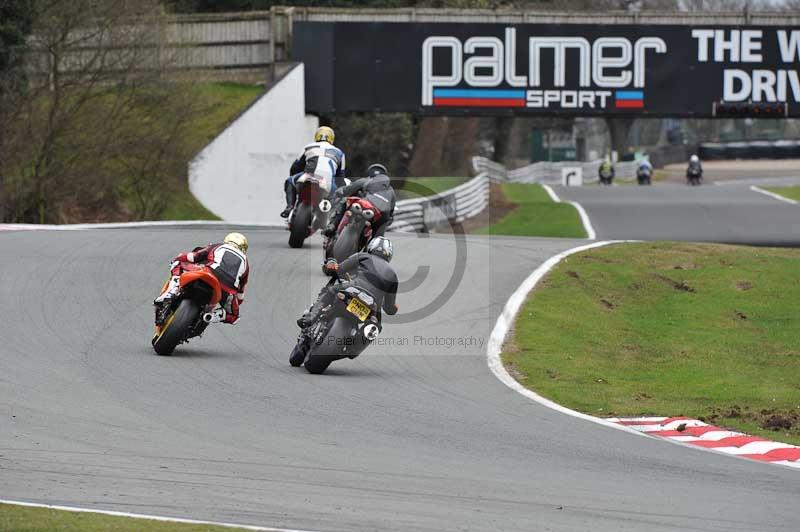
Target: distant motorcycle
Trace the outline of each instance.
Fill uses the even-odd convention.
[[[178,296],[169,300],[169,304],[158,310],[157,323],[151,342],[156,353],[160,355],[170,355],[178,345],[202,334],[213,319],[213,312],[222,298],[222,289],[218,279],[207,266],[182,263],[183,272],[179,279],[181,290]],[[169,280],[161,290],[166,290]]]
[[[637,171],[637,181],[639,185],[651,185],[651,178],[652,170],[648,167],[640,167]]]
[[[599,174],[599,180],[600,184],[605,185],[611,185],[613,181],[614,175],[613,170],[607,169],[601,167]]]
[[[383,214],[367,199],[356,196],[346,198],[347,208],[337,229],[337,233],[328,241],[328,256],[335,258],[337,262],[341,263],[351,255],[365,249],[373,235],[373,226],[377,224]]]
[[[290,232],[289,245],[293,248],[301,248],[305,240],[315,232],[321,229],[327,224],[328,214],[332,206],[328,198],[330,191],[330,185],[324,177],[305,173],[296,182],[298,200],[288,218],[288,227]]]
[[[690,167],[687,171],[687,184],[691,186],[698,186],[702,184],[702,173],[698,168],[694,168]]]
[[[355,359],[376,339],[381,331],[378,306],[373,296],[358,287],[348,286],[337,293],[334,303],[323,309],[319,319],[301,332],[296,345],[290,355],[290,364],[296,368],[302,364],[309,373],[322,374],[332,362],[345,358]]]

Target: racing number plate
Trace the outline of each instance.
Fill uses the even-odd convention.
[[[361,321],[365,321],[369,317],[370,313],[370,308],[359,300],[353,297],[349,303],[346,308],[349,312],[356,316]]]

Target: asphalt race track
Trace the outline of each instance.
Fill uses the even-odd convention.
[[[797,205],[788,204],[751,190],[746,185],[707,185],[696,187],[667,184],[657,184],[649,187],[632,186],[552,187],[562,200],[577,201],[585,208],[600,239],[680,240],[784,246],[800,246],[800,212]]]
[[[239,326],[213,326],[202,339],[180,347],[172,357],[157,357],[150,348],[151,301],[166,276],[168,261],[179,249],[220,238],[225,229],[152,229],[0,233],[4,266],[0,271],[0,490],[2,498],[310,530],[555,530],[559,531],[800,530],[800,478],[795,470],[705,452],[619,431],[550,411],[504,387],[486,368],[485,342],[507,297],[540,262],[580,242],[563,240],[394,236],[401,286],[401,315],[386,320],[383,341],[356,360],[335,363],[325,376],[313,376],[287,365],[287,355],[296,335],[295,319],[325,280],[319,271],[319,240],[301,250],[288,250],[285,231],[250,230],[252,281]],[[466,256],[462,280],[454,265],[458,247]],[[442,307],[430,316],[424,308],[441,294]],[[452,344],[458,339],[473,338],[471,346]],[[414,276],[418,264],[432,268]],[[455,289],[445,288],[455,272]]]

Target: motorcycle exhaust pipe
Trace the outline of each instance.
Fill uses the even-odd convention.
[[[378,336],[379,332],[379,328],[374,324],[370,324],[364,327],[363,333],[365,337],[369,341],[374,341]]]
[[[205,313],[202,317],[203,321],[208,324],[211,323],[214,317],[213,313]]]
[[[353,213],[358,214],[362,212],[362,207],[360,204],[356,203],[352,204],[354,205],[351,205],[350,209]]]

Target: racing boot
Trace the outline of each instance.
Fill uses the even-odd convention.
[[[331,310],[332,306],[330,302],[333,295],[329,293],[325,294],[325,289],[323,289],[323,293],[317,301],[297,320],[297,324],[301,329],[305,329],[317,322],[323,314]]]
[[[322,232],[325,237],[329,238],[333,237],[336,233],[337,227],[333,220],[331,220],[326,226]]]
[[[328,223],[323,232],[325,236],[331,237],[335,235],[347,207],[347,201],[342,199],[337,201],[336,205],[333,210]]]
[[[180,289],[179,276],[172,276],[164,292],[153,300],[154,305],[162,307],[172,299],[180,293]]]
[[[283,218],[288,218],[296,202],[297,198],[297,192],[293,184],[287,181],[284,185],[286,204],[286,208],[279,214]]]
[[[314,323],[319,317],[321,312],[319,306],[316,304],[310,307],[297,321],[297,324],[301,329],[305,329]]]

